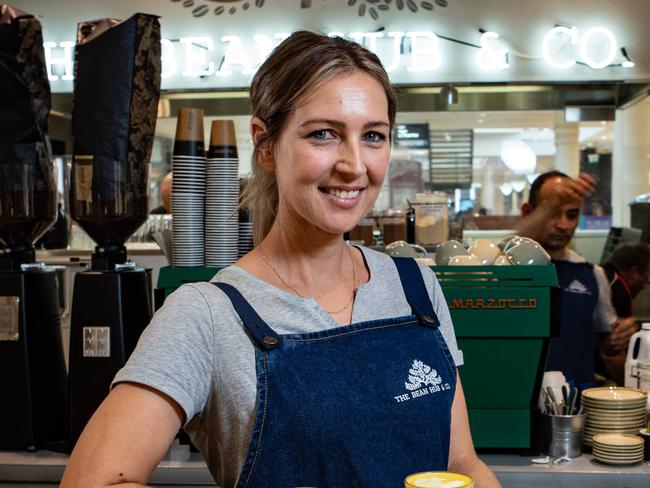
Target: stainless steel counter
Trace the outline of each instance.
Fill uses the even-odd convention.
[[[547,465],[531,464],[531,457],[524,457],[513,454],[485,454],[480,457],[491,467],[505,488],[595,488],[647,488],[650,484],[650,463],[645,462],[632,466],[607,466],[594,461],[591,455],[586,454],[562,465]],[[40,451],[33,453],[0,451],[0,488],[18,486],[24,488],[57,486],[68,459],[67,455],[45,451]],[[163,488],[179,488],[215,486],[203,460],[198,454],[189,452],[185,446],[174,446],[153,473],[150,482],[151,486]]]

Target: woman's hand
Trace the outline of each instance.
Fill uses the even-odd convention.
[[[167,451],[183,422],[184,414],[179,405],[168,396],[158,391],[140,384],[122,383],[115,387],[93,415],[83,432],[72,453],[61,483],[62,488],[138,487],[145,486],[150,475]]]

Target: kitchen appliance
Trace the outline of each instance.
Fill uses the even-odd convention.
[[[448,305],[459,347],[463,351],[464,365],[458,369],[466,399],[470,424],[474,445],[478,448],[507,448],[534,449],[539,440],[539,432],[542,422],[537,416],[538,393],[542,382],[550,338],[557,334],[559,289],[554,265],[538,266],[438,266],[432,268],[438,278]]]
[[[650,322],[646,322],[642,324],[641,329],[630,338],[625,366],[625,375],[624,377],[625,387],[639,388],[639,361],[646,361],[650,360]]]
[[[108,392],[114,375],[125,363],[152,314],[150,275],[148,271],[127,260],[125,242],[148,217],[148,169],[154,134],[160,86],[160,27],[156,16],[137,14],[124,21],[105,19],[79,23],[75,56],[75,81],[72,126],[74,146],[71,176],[70,203],[71,216],[97,244],[92,254],[90,270],[76,274],[71,311],[69,386],[70,448],[74,446],[85,425]]]
[[[54,269],[35,263],[34,242],[54,223],[56,216],[56,191],[48,132],[48,116],[51,102],[40,23],[36,18],[7,5],[0,4],[0,189],[0,336],[0,390],[2,397],[0,404],[0,449],[32,449],[54,445],[66,440],[65,411],[67,380],[61,334],[57,283]]]

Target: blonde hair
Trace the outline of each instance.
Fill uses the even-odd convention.
[[[272,226],[277,213],[279,197],[275,173],[262,169],[259,160],[259,153],[264,148],[271,150],[279,138],[288,118],[298,104],[306,95],[334,77],[357,72],[365,73],[375,79],[385,91],[388,103],[388,117],[391,130],[394,124],[396,112],[396,99],[387,74],[376,55],[354,42],[338,37],[331,37],[306,31],[297,31],[279,45],[261,66],[254,77],[250,90],[252,115],[259,118],[266,124],[267,130],[255,144],[251,165],[252,170],[242,197],[242,206],[251,208],[253,213],[254,240],[256,244],[262,241]]]

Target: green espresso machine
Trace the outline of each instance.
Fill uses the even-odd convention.
[[[459,371],[467,403],[471,430],[475,446],[479,448],[518,448],[527,449],[533,447],[537,422],[536,411],[550,337],[557,334],[555,327],[559,322],[559,289],[554,265],[542,266],[454,266],[432,267],[440,283],[449,308],[459,346],[464,356],[464,364]]]

